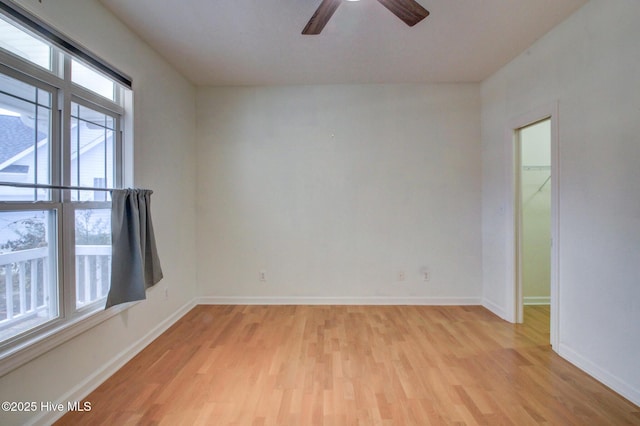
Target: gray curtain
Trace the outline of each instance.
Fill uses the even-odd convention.
[[[111,282],[105,309],[117,304],[146,299],[146,294],[145,290],[160,281],[163,276],[156,247],[150,212],[150,202],[151,190],[135,189],[119,189],[112,191],[112,259]]]

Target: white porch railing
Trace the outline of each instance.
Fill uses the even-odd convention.
[[[30,318],[37,315],[39,311],[46,309],[49,296],[48,247],[39,248],[0,254],[0,272],[4,287],[4,291],[0,293],[0,329],[12,325],[18,321]]]
[[[76,248],[76,306],[81,307],[107,296],[109,290],[111,270],[111,245],[78,245]]]
[[[40,316],[48,316],[50,297],[51,288],[49,266],[49,247],[32,249],[0,254],[0,331],[10,328],[20,322]],[[110,277],[111,246],[79,245],[76,248],[76,307],[79,308],[102,298],[108,293]]]

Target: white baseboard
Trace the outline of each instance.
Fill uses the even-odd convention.
[[[66,413],[66,401],[81,401],[117,371],[188,312],[197,304],[192,300],[184,305],[174,313],[159,324],[140,339],[129,346],[107,364],[88,377],[61,397],[58,401],[64,401],[65,411],[46,411],[34,418],[30,424],[37,425],[48,425],[52,424]]]
[[[256,297],[234,296],[204,296],[196,299],[196,304],[211,305],[419,305],[432,306],[471,305],[481,305],[481,298],[431,297],[300,297],[296,296],[288,297]]]
[[[540,305],[550,305],[550,298],[549,296],[545,297],[540,297],[530,296],[528,297],[524,297],[523,300],[523,305],[527,306]]]
[[[640,406],[640,390],[635,388],[616,376],[604,370],[594,363],[587,359],[571,348],[563,344],[560,344],[558,353],[562,357],[574,365],[624,397],[633,403]]]
[[[515,322],[514,320],[510,319],[503,307],[499,306],[494,302],[483,297],[482,302],[482,306],[484,307],[499,317],[509,322]]]

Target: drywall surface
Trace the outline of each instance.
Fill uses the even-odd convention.
[[[198,92],[198,260],[199,294],[219,300],[266,302],[397,303],[479,303],[481,295],[479,85],[371,85],[208,88]]]
[[[157,243],[165,278],[147,293],[147,300],[106,321],[0,378],[0,398],[4,401],[51,401],[58,404],[65,395],[83,393],[82,385],[91,382],[91,377],[130,350],[133,345],[195,297],[195,89],[96,1],[61,0],[53,2],[20,1],[23,6],[133,78],[135,110],[134,185],[153,189],[152,210]],[[34,420],[34,413],[11,413],[1,412],[0,424],[25,424]],[[45,414],[40,410],[35,417]]]
[[[507,158],[505,130],[513,117],[530,112],[542,105],[557,102],[559,137],[559,272],[559,353],[638,404],[640,400],[640,284],[640,168],[637,163],[640,156],[640,83],[640,50],[636,47],[640,36],[640,3],[633,0],[604,1],[592,0],[521,55],[482,84],[483,231],[484,304],[503,314],[511,310],[510,287],[514,284],[507,274],[509,235],[505,213],[511,196],[509,179],[511,159]]]

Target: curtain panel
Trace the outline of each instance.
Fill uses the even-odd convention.
[[[146,299],[146,289],[158,283],[163,276],[157,251],[150,210],[150,197],[153,191],[144,189],[117,189],[112,191],[112,211],[111,215],[112,241],[111,281],[105,309],[118,304]]]

